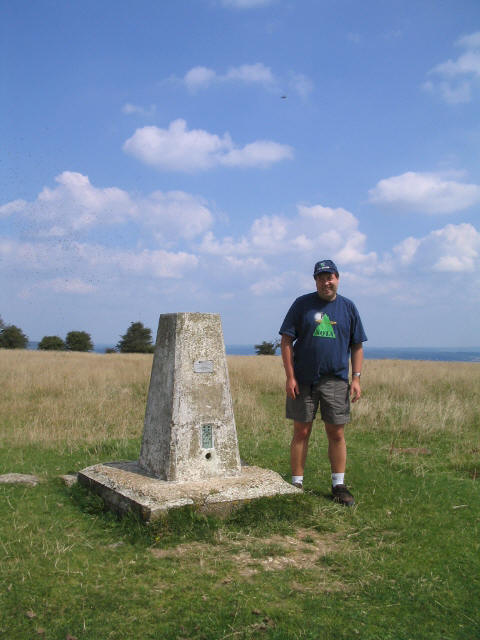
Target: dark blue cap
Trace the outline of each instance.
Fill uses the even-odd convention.
[[[314,267],[314,277],[322,273],[334,273],[338,276],[338,269],[333,261],[326,259],[328,260],[322,260],[316,263]]]

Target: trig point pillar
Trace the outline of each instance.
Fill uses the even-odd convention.
[[[241,468],[220,316],[216,314],[198,313],[173,313],[160,316],[145,417],[143,437],[139,465],[157,478],[168,481],[196,481],[217,477],[236,476],[241,474]]]
[[[196,313],[173,313],[160,316],[145,416],[143,438],[139,460],[100,463],[79,471],[78,481],[98,494],[112,510],[121,513],[133,511],[146,521],[161,517],[167,510],[187,506],[193,506],[203,512],[222,515],[246,501],[282,494],[302,494],[301,490],[284,481],[277,472],[248,465],[241,466],[230,389],[220,316],[216,314]]]

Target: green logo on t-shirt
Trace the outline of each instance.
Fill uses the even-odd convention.
[[[316,314],[315,319],[318,323],[313,336],[319,337],[330,338],[336,338],[329,316],[325,313],[326,314]],[[317,315],[319,316],[317,319]]]

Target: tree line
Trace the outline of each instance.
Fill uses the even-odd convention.
[[[140,322],[132,322],[125,333],[114,348],[105,349],[107,353],[153,353],[154,347],[152,340],[152,331]],[[84,331],[70,331],[64,339],[56,335],[43,337],[38,344],[37,349],[48,351],[71,351],[90,352],[94,347],[90,334]],[[28,338],[19,327],[12,324],[7,326],[0,316],[0,348],[13,349],[26,349],[28,344]],[[279,340],[265,341],[254,346],[257,355],[275,355],[279,345]]]
[[[154,349],[151,329],[146,327],[140,322],[132,322],[115,347],[105,350],[109,352],[132,353],[153,353]],[[45,336],[39,341],[37,349],[48,351],[71,351],[88,352],[93,350],[94,346],[90,333],[83,331],[69,331],[64,339],[55,335]],[[11,349],[27,349],[29,339],[20,328],[12,324],[6,325],[0,316],[0,348]]]
[[[23,349],[27,347],[28,339],[21,329],[14,325],[6,325],[0,316],[0,348],[8,348],[12,349],[17,348]]]

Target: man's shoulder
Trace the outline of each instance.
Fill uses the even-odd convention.
[[[315,292],[310,292],[312,293],[305,294],[296,298],[293,304],[296,305],[302,306],[311,304],[313,302],[318,301],[318,294]]]
[[[351,309],[356,309],[356,305],[355,304],[351,299],[347,298],[346,297],[339,294],[337,294],[337,299],[340,303],[347,307]]]

